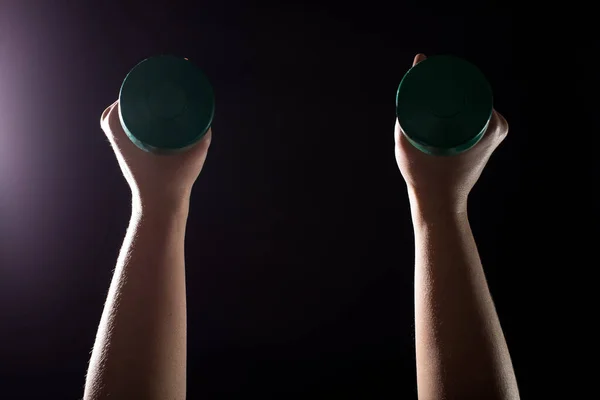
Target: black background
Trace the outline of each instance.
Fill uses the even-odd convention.
[[[503,2],[481,2],[474,4],[417,2],[305,3],[298,1],[271,4],[227,0],[207,2],[159,1],[94,2],[93,1],[0,1],[0,399],[73,399],[82,397],[86,368],[111,276],[129,219],[130,192],[99,125],[100,112],[117,98],[120,85],[129,68],[150,55],[168,53],[190,58],[204,70],[215,88],[217,103],[212,145],[204,168],[194,188],[186,240],[188,304],[188,399],[235,398],[252,395],[270,398],[333,396],[337,398],[416,399],[413,297],[413,235],[405,187],[393,153],[394,98],[397,86],[416,53],[459,55],[480,66],[493,86],[496,108],[510,124],[509,137],[495,152],[470,198],[470,218],[487,277],[514,364],[522,398],[539,398],[559,369],[553,363],[565,349],[556,330],[573,322],[572,311],[563,302],[570,270],[594,263],[572,247],[597,234],[591,217],[576,214],[587,205],[572,199],[597,199],[593,181],[583,176],[595,138],[575,141],[556,121],[574,100],[557,94],[578,89],[577,101],[586,90],[574,74],[565,82],[557,71],[587,58],[582,42],[569,42],[563,24],[530,16]],[[554,380],[553,389],[566,383],[564,377]]]

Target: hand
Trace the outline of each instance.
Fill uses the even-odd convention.
[[[488,128],[481,139],[474,147],[463,153],[452,156],[433,156],[422,152],[413,146],[404,135],[397,119],[395,127],[395,151],[397,163],[407,185],[411,199],[417,199],[421,202],[434,202],[438,206],[450,207],[453,211],[466,210],[466,204],[468,195],[480,176],[492,153],[505,138],[508,132],[508,125],[504,117],[494,110]],[[427,58],[419,53],[414,59],[413,66]]]
[[[191,190],[204,164],[211,141],[212,133],[210,129],[200,142],[184,152],[176,154],[159,155],[143,151],[133,144],[124,131],[119,120],[119,101],[116,101],[103,112],[101,118],[101,126],[111,144],[119,163],[122,172],[130,187],[135,201],[140,201],[142,205],[149,204],[179,204],[183,201],[189,201]]]

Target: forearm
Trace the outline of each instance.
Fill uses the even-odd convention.
[[[187,202],[172,206],[142,208],[138,203],[134,202],[132,215],[123,246],[120,253],[103,312],[92,354],[86,380],[84,400],[112,399],[116,400],[145,399],[184,399],[186,392],[186,303],[184,253],[184,242],[188,208]]]
[[[487,284],[477,249],[467,217],[466,206],[452,207],[427,205],[415,196],[411,196],[411,209],[415,235],[415,307],[417,375],[419,400],[460,399],[514,400],[519,398],[515,377],[507,346]]]

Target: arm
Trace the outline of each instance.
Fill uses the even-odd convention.
[[[202,140],[183,153],[168,155],[156,155],[139,150],[129,139],[120,125],[118,114],[119,101],[116,101],[102,113],[101,126],[114,151],[124,176],[130,186],[132,197],[132,215],[110,287],[93,349],[85,386],[84,400],[183,400],[186,396],[186,299],[184,253],[184,240],[192,187],[201,171],[210,145],[212,133],[210,129]]]
[[[486,281],[467,215],[468,196],[496,148],[506,139],[509,127],[506,119],[494,109],[488,127],[480,141],[469,150],[453,156],[431,156],[420,151],[409,143],[397,120],[395,132],[395,152],[398,165],[408,189],[415,240],[415,311],[417,379],[419,400],[518,400],[519,395],[515,376],[505,340]],[[414,58],[413,65],[427,58],[422,53]]]
[[[86,380],[84,400],[113,399],[185,399],[186,391],[186,302],[184,256],[184,240],[188,209],[187,201],[162,207],[141,207],[140,202],[134,201],[129,227],[120,253],[97,334]]]
[[[413,194],[410,198],[412,218],[415,235],[415,302],[417,377],[419,400],[450,399],[470,400],[482,399],[491,400],[518,399],[519,395],[510,356],[486,281],[474,238],[469,224],[466,207],[454,208],[430,204]]]

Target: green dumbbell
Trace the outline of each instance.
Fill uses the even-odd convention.
[[[121,86],[119,97],[119,116],[122,127],[132,142],[142,150],[155,153],[166,154],[184,151],[202,139],[210,127],[214,116],[215,102],[213,88],[204,73],[195,65],[187,59],[168,55],[162,55],[143,60],[128,73]]]
[[[492,115],[493,97],[491,88],[482,72],[474,65],[460,58],[452,56],[441,55],[428,58],[414,66],[405,74],[398,88],[396,99],[396,111],[399,123],[409,142],[421,151],[431,155],[448,156],[461,153],[473,147],[484,135]]]

